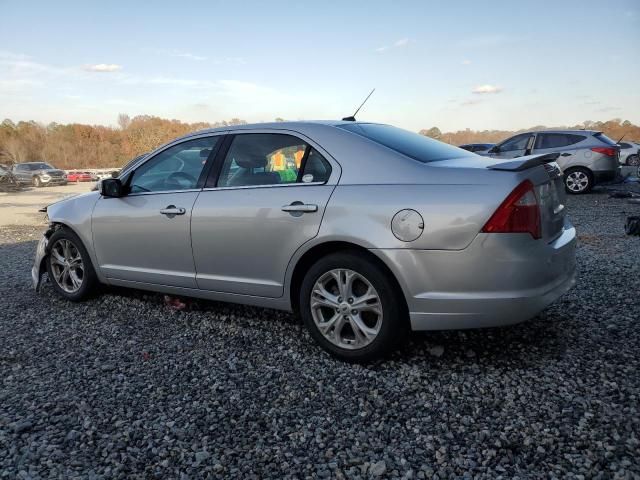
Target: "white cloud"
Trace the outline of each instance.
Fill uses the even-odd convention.
[[[122,65],[114,64],[90,64],[83,67],[85,71],[103,73],[117,72],[123,69]]]
[[[30,58],[28,55],[11,52],[10,51],[0,50],[0,59],[5,60],[27,60]]]
[[[410,41],[410,39],[405,37],[398,40],[394,42],[391,46],[387,45],[385,45],[375,49],[375,51],[379,53],[383,53],[392,49],[400,48],[404,47],[408,45]]]
[[[481,103],[482,102],[481,100],[476,98],[477,99],[471,99],[463,101],[460,105],[463,106],[473,106]]]
[[[141,51],[145,53],[150,53],[158,55],[184,59],[201,62],[206,60],[210,63],[217,65],[228,64],[245,65],[246,61],[243,57],[237,56],[210,58],[200,54],[176,49],[152,48],[142,48]]]
[[[133,78],[125,79],[123,83],[134,83],[132,84],[146,83],[158,85],[171,85],[184,87],[205,88],[215,87],[215,83],[210,81],[205,80],[187,79],[183,78],[165,77],[154,77],[149,79],[139,78]]]
[[[499,93],[503,90],[502,87],[488,84],[484,84],[486,85],[480,85],[475,87],[472,91],[472,93],[477,94],[494,94]]]
[[[463,59],[465,60],[462,60],[461,64],[464,65],[471,65],[472,63],[472,61],[468,59]]]
[[[613,112],[621,110],[621,108],[620,107],[616,107],[610,106],[612,107],[604,107],[597,110],[599,112],[607,113],[608,112]]]
[[[177,51],[173,53],[170,53],[170,56],[184,58],[196,61],[202,61],[207,59],[207,57],[195,54],[188,52],[179,52]]]

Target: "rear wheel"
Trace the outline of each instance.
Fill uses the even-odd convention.
[[[631,155],[628,157],[627,158],[627,165],[630,166],[639,166],[640,164],[640,158],[637,154],[635,155]]]
[[[382,356],[396,346],[406,331],[407,320],[402,295],[383,269],[365,255],[358,252],[342,252],[329,255],[317,261],[309,270],[303,280],[300,293],[300,311],[305,324],[313,338],[326,350],[335,356],[346,361],[363,362]]]
[[[593,177],[591,172],[585,168],[578,167],[569,169],[565,172],[564,182],[567,192],[573,194],[580,194],[589,192],[593,186]]]
[[[98,280],[87,251],[78,236],[74,232],[62,227],[50,236],[48,244],[49,254],[46,261],[48,275],[54,289],[62,297],[72,301],[78,301],[86,299],[92,292],[97,284]]]

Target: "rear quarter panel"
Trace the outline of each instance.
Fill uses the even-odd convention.
[[[509,187],[498,188],[494,185],[440,185],[428,184],[424,185],[338,185],[335,190],[326,209],[318,237],[326,241],[347,241],[369,248],[405,248],[420,249],[461,250],[469,245],[509,191]],[[391,223],[395,214],[404,209],[413,209],[420,213],[424,221],[424,231],[419,238],[411,242],[404,242],[395,237],[391,229]]]

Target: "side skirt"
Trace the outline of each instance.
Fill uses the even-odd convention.
[[[288,311],[292,311],[288,296],[273,298],[253,296],[204,290],[170,286],[109,278],[108,281],[110,285],[156,292],[204,299],[208,300],[226,302]]]

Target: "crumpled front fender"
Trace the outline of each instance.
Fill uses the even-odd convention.
[[[45,270],[45,260],[49,252],[48,249],[48,240],[58,227],[52,223],[44,233],[38,244],[33,266],[31,271],[33,288],[38,292],[41,284],[42,275]]]

